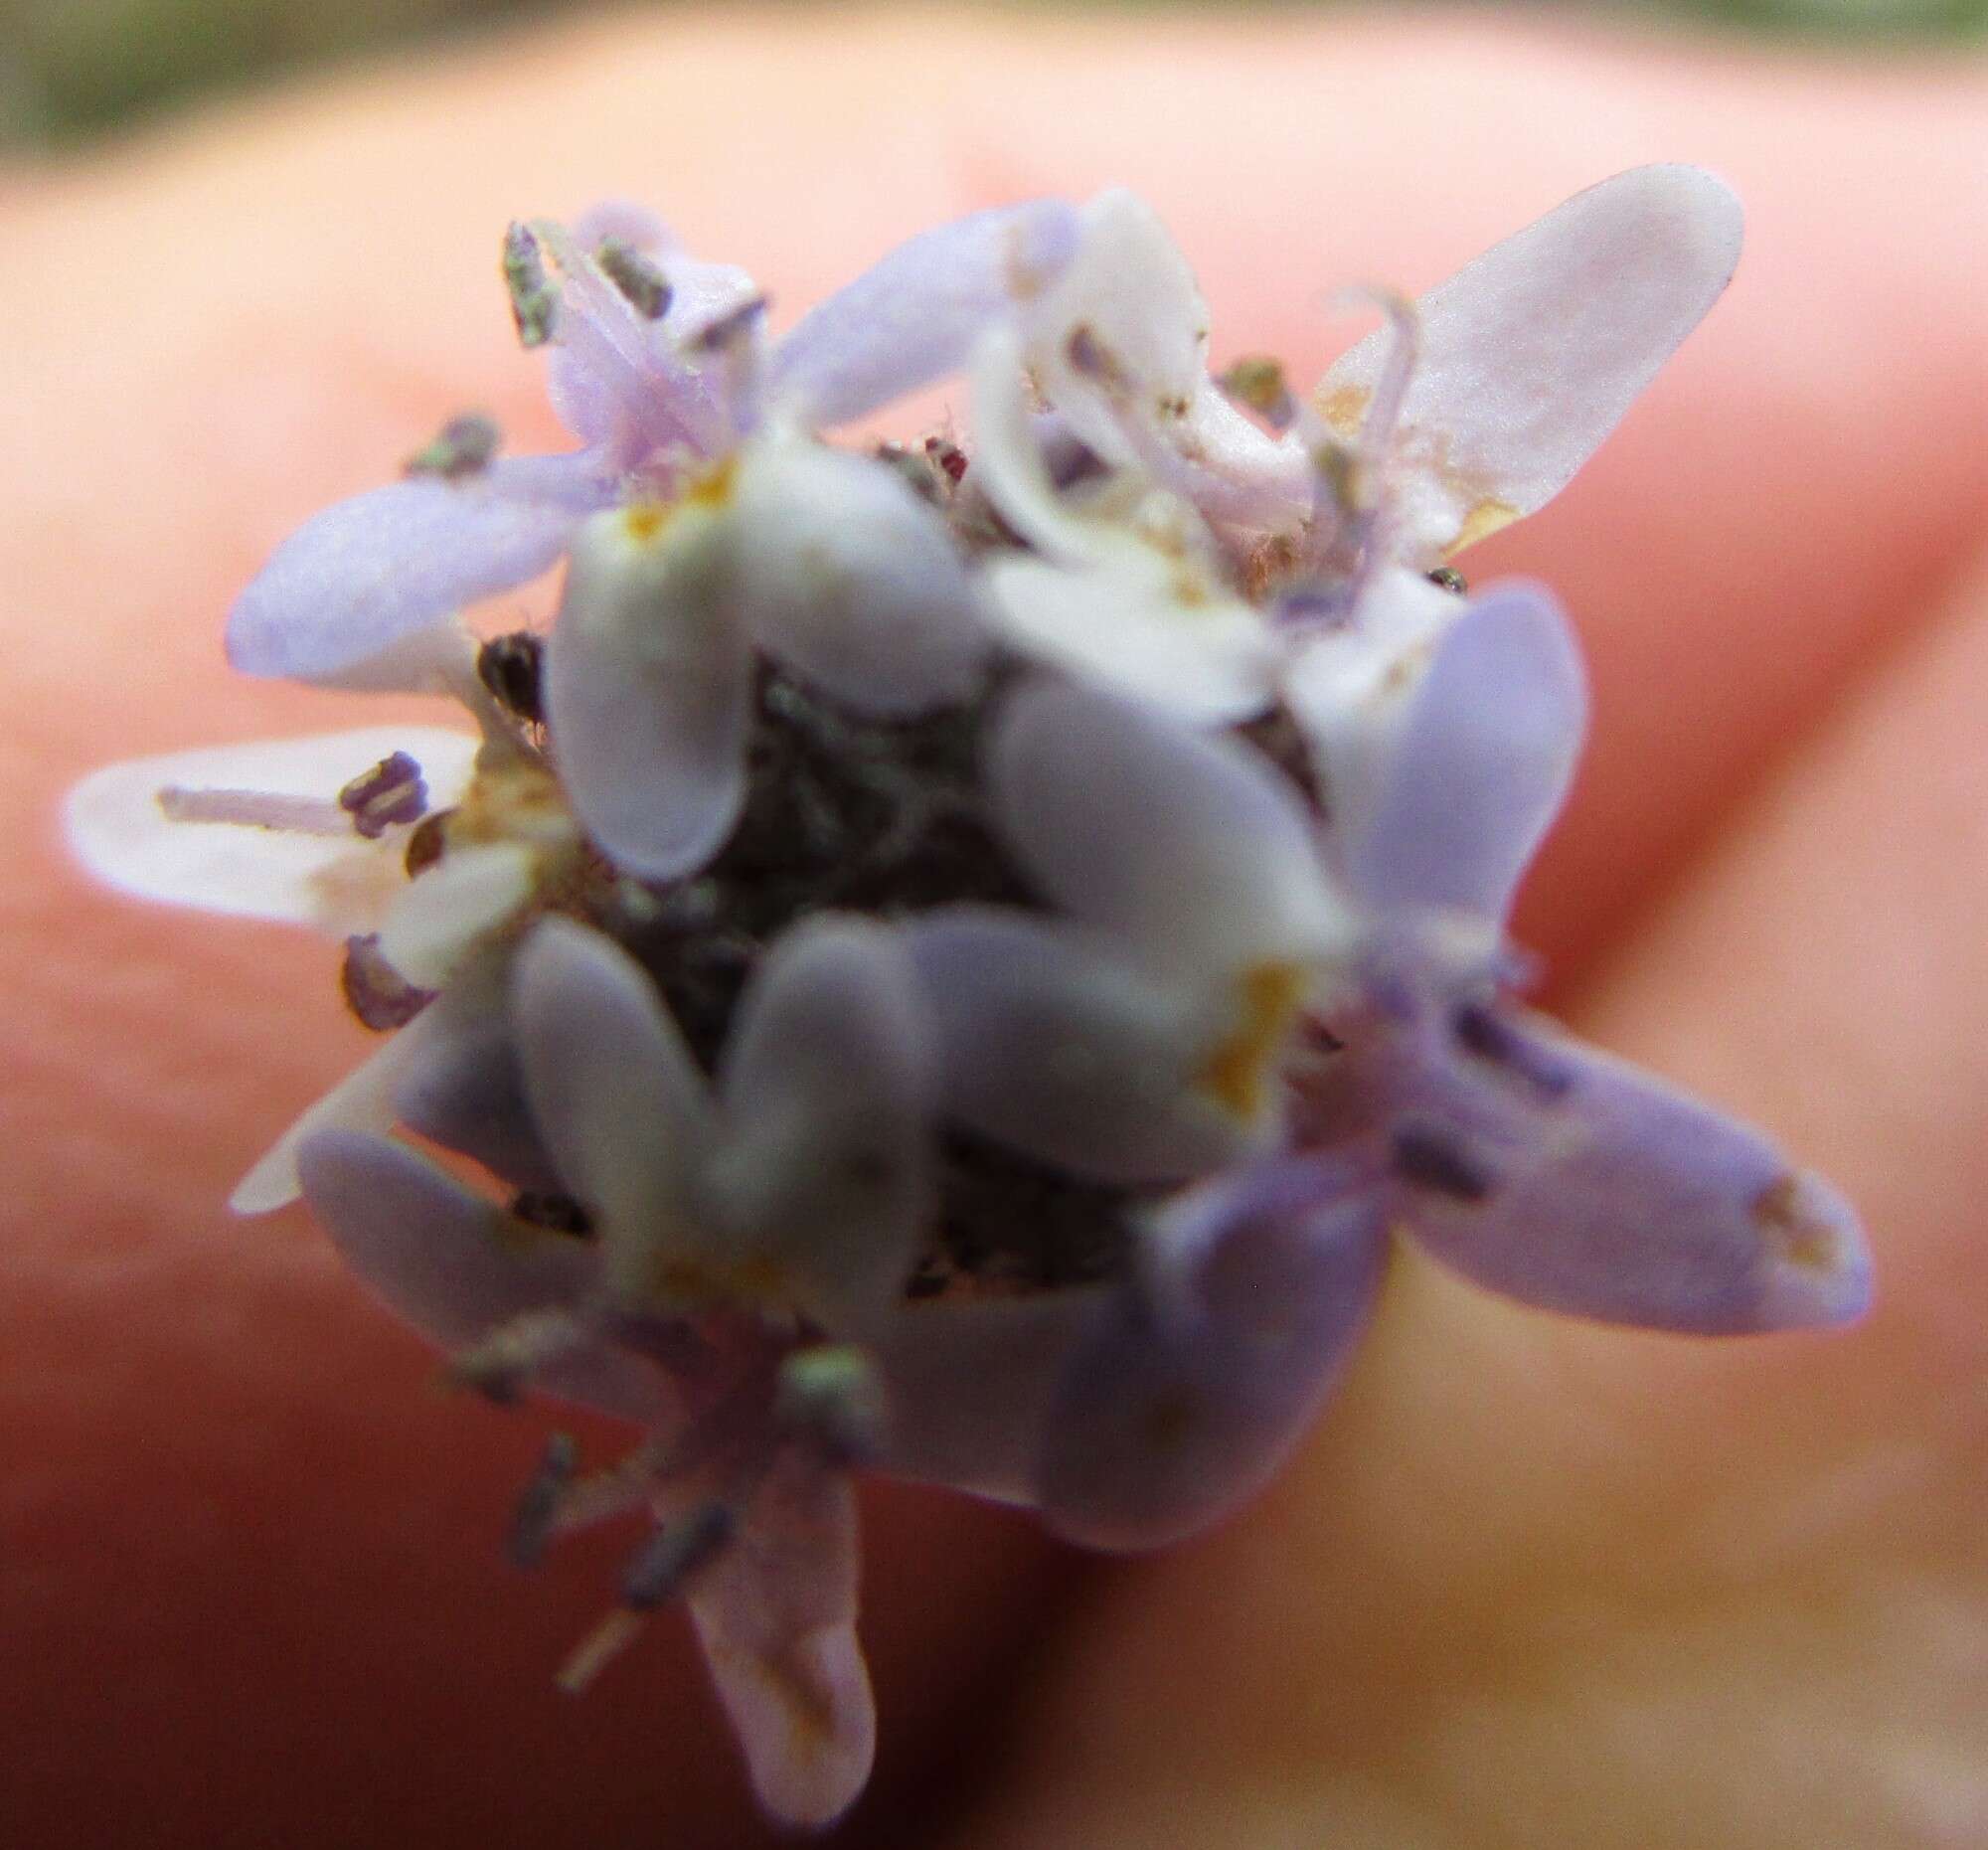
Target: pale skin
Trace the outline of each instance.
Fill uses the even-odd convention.
[[[1276,1489],[1217,1536],[1152,1564],[1096,1566],[965,1502],[885,1487],[870,1498],[866,1627],[884,1715],[879,1780],[844,1840],[972,1846],[1966,1846],[1988,1836],[1988,1276],[1981,1203],[1988,1180],[1988,75],[1537,36],[1460,23],[1092,27],[778,21],[765,27],[593,26],[269,100],[55,170],[0,176],[9,422],[0,560],[9,660],[0,1111],[9,1166],[0,1295],[2,1837],[28,1844],[738,1844],[755,1840],[743,1781],[680,1627],[667,1619],[580,1704],[556,1694],[551,1672],[609,1596],[617,1538],[576,1544],[527,1581],[497,1557],[508,1502],[555,1423],[605,1458],[620,1435],[545,1409],[513,1416],[423,1392],[431,1360],[351,1285],[304,1217],[233,1223],[220,1204],[270,1132],[363,1051],[335,998],[331,949],[288,932],[168,916],[94,892],[64,861],[51,817],[64,786],[111,756],[374,721],[378,705],[231,679],[218,649],[222,608],[270,545],[317,504],[383,478],[450,413],[486,405],[527,449],[556,437],[493,282],[501,224],[617,191],[653,199],[698,249],[746,262],[789,312],[918,227],[993,200],[1127,181],[1150,195],[1199,265],[1223,356],[1270,349],[1307,379],[1355,329],[1320,304],[1345,279],[1422,286],[1582,184],[1645,159],[1697,159],[1725,173],[1749,206],[1749,253],[1729,299],[1563,502],[1464,563],[1473,580],[1525,569],[1561,588],[1591,651],[1597,733],[1573,809],[1532,884],[1518,929],[1556,971],[1550,1000],[1591,1036],[1755,1117],[1846,1186],[1869,1214],[1882,1301],[1853,1335],[1703,1345],[1565,1324],[1507,1307],[1405,1255],[1351,1382]]]

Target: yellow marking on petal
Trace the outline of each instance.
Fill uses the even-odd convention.
[[[1443,558],[1447,560],[1486,539],[1521,518],[1521,510],[1498,499],[1488,497],[1477,502],[1466,515],[1456,535],[1443,551]]]
[[[1249,966],[1239,979],[1239,1008],[1236,1028],[1213,1049],[1195,1080],[1196,1086],[1240,1121],[1251,1122],[1261,1116],[1279,1057],[1301,1009],[1307,990],[1306,971],[1298,964],[1272,960]]]
[[[1371,388],[1354,385],[1342,385],[1318,401],[1319,415],[1329,427],[1344,438],[1358,437],[1372,395]]]
[[[623,512],[622,520],[624,531],[629,539],[638,544],[647,544],[655,540],[667,524],[671,510],[665,503],[644,500],[630,504]]]
[[[661,1259],[652,1272],[653,1291],[671,1306],[720,1304],[764,1309],[784,1309],[792,1304],[793,1282],[784,1267],[760,1256],[727,1263],[672,1254]]]
[[[717,509],[727,504],[733,496],[739,470],[738,452],[734,451],[689,482],[680,498],[680,506],[710,509]]]

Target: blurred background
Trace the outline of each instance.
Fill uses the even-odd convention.
[[[61,148],[281,73],[477,34],[514,20],[600,7],[596,0],[0,0],[0,149]],[[1979,37],[1988,27],[1988,0],[1614,0],[1584,9],[1643,18],[1668,16],[1721,23],[1735,33],[1867,46],[1875,57],[1888,49]],[[1089,0],[1090,11],[1153,9],[1156,0]],[[1322,10],[1335,0],[1266,0],[1289,10]],[[1067,12],[1087,9],[1040,0]]]

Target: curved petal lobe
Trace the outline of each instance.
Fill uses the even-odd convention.
[[[566,592],[549,648],[546,691],[548,723],[569,795],[584,829],[611,858],[641,878],[664,881],[694,870],[716,852],[735,823],[745,795],[745,754],[751,688],[750,650],[734,617],[730,539],[722,517],[700,507],[620,509],[594,518],[577,535]]]
[[[1137,1549],[1167,1545],[1217,1521],[1260,1490],[1300,1438],[1365,1324],[1382,1276],[1386,1228],[1372,1181],[1288,1158],[1223,1177],[1171,1202],[1148,1227],[1143,1288],[1129,1287],[1072,1361],[1052,1412],[1042,1480],[1045,1517],[1058,1531],[1094,1548]]]
[[[868,1675],[854,1626],[858,1595],[857,1522],[853,1491],[845,1475],[826,1472],[789,1448],[760,1486],[737,1540],[693,1585],[688,1604],[720,1697],[746,1754],[754,1791],[771,1814],[791,1824],[826,1825],[851,1804],[867,1780],[875,1751],[875,1716]]]
[[[908,716],[964,698],[974,688],[990,640],[977,611],[977,591],[940,519],[894,471],[872,460],[803,440],[773,436],[750,446],[741,464],[729,518],[737,533],[737,601],[742,623],[762,646],[860,714],[875,717]]]
[[[1131,1183],[1178,1179],[1225,1166],[1257,1148],[1277,1127],[1275,1107],[1238,1113],[1207,1081],[1210,1057],[1227,1030],[1221,998],[1147,974],[1084,934],[998,910],[961,907],[925,916],[911,929],[911,942],[939,1035],[944,1108],[957,1121],[1016,1150],[1098,1179]]]
[[[746,1246],[775,1261],[795,1278],[800,1301],[831,1328],[845,1328],[851,1316],[872,1318],[898,1299],[930,1204],[928,1130],[936,1080],[933,1039],[912,965],[902,943],[885,928],[861,922],[818,919],[790,929],[774,946],[740,1006],[727,1045],[721,1084],[727,1129],[705,1183]]]
[[[687,1237],[685,1203],[690,1171],[704,1154],[710,1113],[703,1079],[650,978],[626,952],[597,932],[556,917],[539,925],[516,958],[513,1012],[526,1092],[540,1133],[571,1192],[601,1215],[601,1247],[616,1285],[639,1293],[653,1241]]]
[[[1309,820],[1297,795],[1259,755],[1237,741],[1200,735],[1135,705],[1077,685],[1038,684],[1017,693],[997,723],[988,767],[998,818],[1019,859],[1048,895],[1085,924],[1118,936],[1155,963],[1217,973],[1268,958],[1320,956],[1346,941],[1347,921],[1321,870]]]
[[[1394,469],[1405,553],[1414,564],[1429,566],[1552,500],[1585,461],[1723,291],[1739,259],[1742,213],[1724,183],[1693,166],[1657,165],[1631,170],[1586,190],[1487,252],[1416,302],[1422,354],[1401,410]],[[1319,409],[1342,435],[1353,435],[1387,365],[1393,335],[1385,329],[1357,345],[1330,369],[1318,387]]]
[[[1502,925],[1521,877],[1566,797],[1584,735],[1587,703],[1584,675],[1575,642],[1552,596],[1539,588],[1512,585],[1473,600],[1437,645],[1433,658],[1380,754],[1366,801],[1334,820],[1349,881],[1368,904],[1381,908],[1421,905],[1465,911]]]
[[[776,411],[816,427],[845,422],[959,368],[982,329],[1041,292],[1069,260],[1077,244],[1077,214],[1063,201],[1046,200],[984,211],[912,238],[814,309],[780,341],[771,364],[767,398]]]
[[[583,454],[500,460],[461,482],[422,477],[397,482],[332,506],[285,540],[230,610],[226,640],[228,658],[235,668],[253,675],[310,679],[341,674],[466,604],[533,580],[557,561],[581,517],[611,500],[614,488]]]

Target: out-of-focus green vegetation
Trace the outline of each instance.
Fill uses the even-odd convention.
[[[67,144],[144,118],[200,94],[355,54],[425,43],[497,22],[581,8],[598,0],[0,0],[0,146]],[[1891,41],[1953,39],[1988,29],[1988,0],[1616,0],[1612,10],[1702,19],[1782,36]],[[1035,4],[1117,11],[1152,4],[1154,0],[1035,0]],[[1334,5],[1343,0],[1280,0],[1282,5]],[[1159,0],[1155,10],[1182,10],[1182,0]]]
[[[234,86],[354,54],[426,41],[481,24],[576,8],[580,0],[0,0],[0,141],[60,143],[111,129],[212,89]]]

